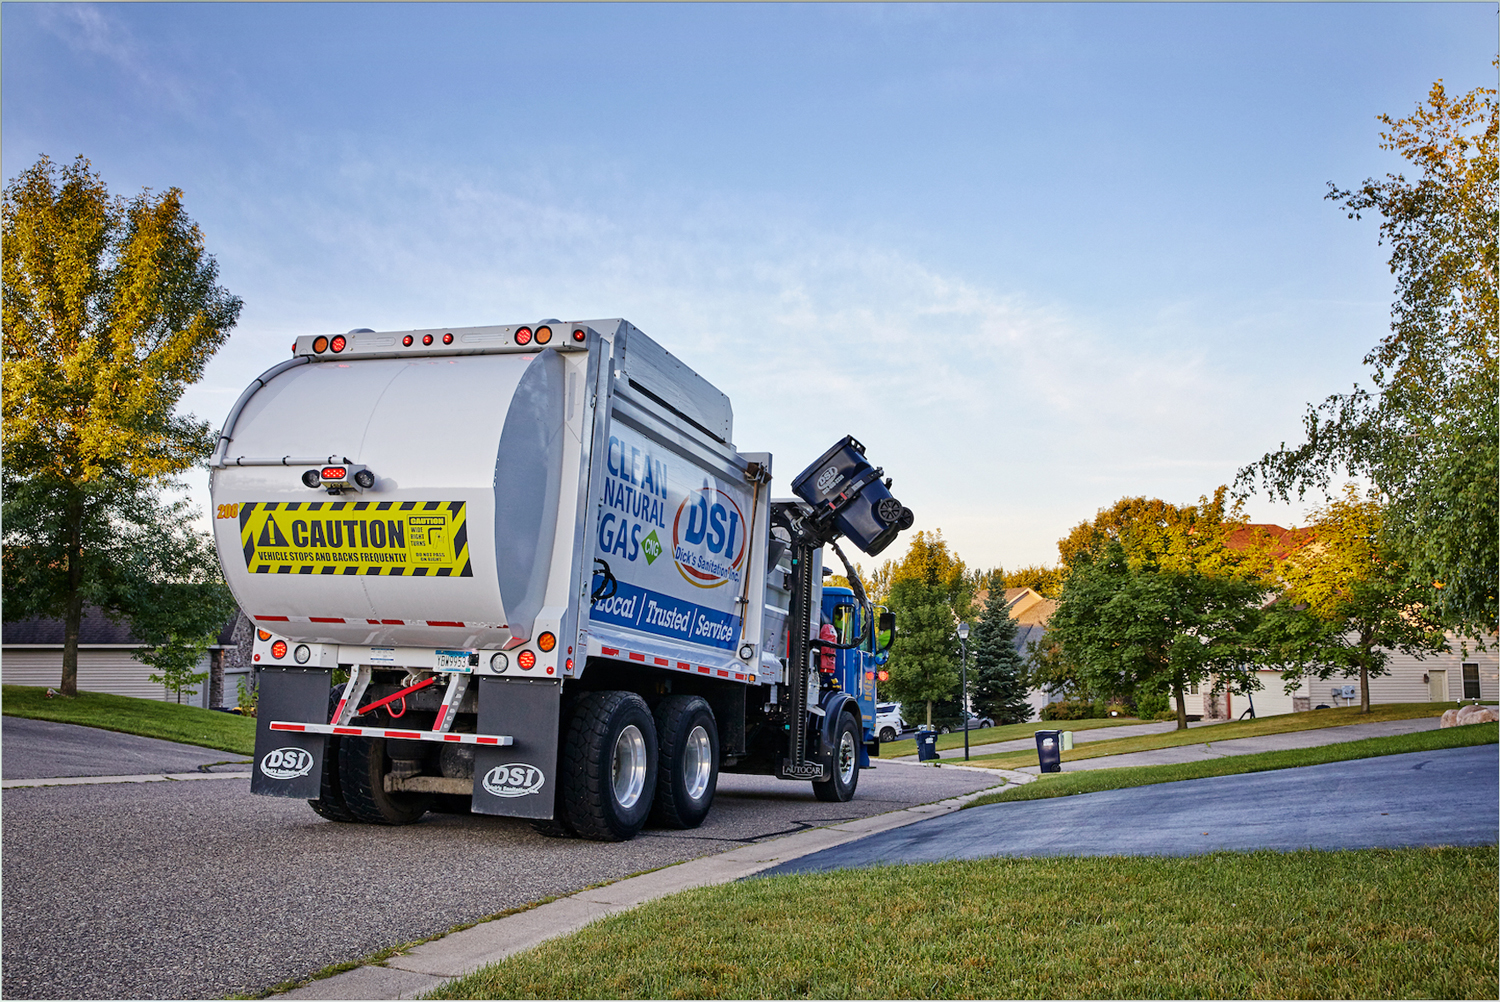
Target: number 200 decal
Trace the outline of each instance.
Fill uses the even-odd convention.
[[[538,767],[523,763],[497,766],[489,770],[484,777],[482,785],[487,792],[496,797],[509,798],[525,796],[537,793],[541,790],[545,782],[545,775]]]
[[[314,757],[308,751],[294,747],[283,747],[267,753],[260,762],[260,770],[271,779],[288,780],[309,774],[314,764]]]

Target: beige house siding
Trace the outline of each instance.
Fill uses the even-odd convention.
[[[153,670],[132,657],[130,649],[114,647],[106,648],[81,647],[79,651],[78,690],[175,702],[176,697],[163,685],[150,682],[147,677]],[[62,651],[55,647],[34,648],[6,647],[0,657],[0,680],[6,684],[56,687],[61,683]],[[205,693],[200,688],[184,690],[182,697],[183,704],[203,705]],[[198,668],[200,672],[209,670],[206,656]]]

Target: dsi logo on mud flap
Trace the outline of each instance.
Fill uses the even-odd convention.
[[[493,796],[504,798],[512,798],[536,794],[541,790],[545,782],[545,775],[538,767],[523,763],[496,766],[486,773],[482,782],[483,789]]]
[[[308,751],[294,747],[284,747],[269,752],[262,758],[259,767],[263,774],[275,780],[288,780],[309,774],[314,764],[314,756]]]

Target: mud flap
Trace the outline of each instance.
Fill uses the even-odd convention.
[[[544,820],[553,818],[561,705],[561,683],[542,680],[479,678],[477,733],[513,736],[514,744],[508,747],[477,746],[471,809],[476,813]]]
[[[260,671],[255,750],[251,789],[252,794],[316,800],[321,794],[322,764],[327,742],[326,735],[269,731],[269,723],[274,720],[295,722],[326,723],[332,671],[266,668]]]

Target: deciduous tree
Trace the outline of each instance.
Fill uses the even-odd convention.
[[[1379,240],[1391,247],[1389,267],[1397,282],[1390,331],[1366,357],[1372,387],[1331,396],[1304,415],[1305,443],[1280,448],[1240,471],[1236,484],[1287,500],[1313,489],[1327,494],[1332,483],[1346,474],[1369,477],[1389,500],[1385,531],[1400,549],[1426,604],[1452,628],[1478,636],[1497,629],[1497,579],[1500,575],[1500,438],[1496,272],[1497,184],[1500,180],[1495,90],[1479,88],[1453,101],[1439,81],[1411,116],[1395,120],[1383,114],[1382,148],[1399,153],[1418,171],[1414,181],[1395,173],[1346,191],[1330,182],[1327,196],[1355,219],[1370,211],[1381,217]]]
[[[140,639],[157,648],[177,637],[201,636],[204,619],[224,622],[227,598],[205,537],[190,530],[182,507],[161,503],[159,490],[209,452],[212,438],[209,426],[174,410],[186,386],[195,381],[238,317],[241,301],[216,284],[217,267],[175,187],[157,196],[148,191],[128,200],[112,197],[85,158],[61,168],[45,157],[6,185],[3,201],[3,351],[5,619],[56,615],[65,621],[62,692],[75,694],[78,634],[85,600],[131,620]],[[200,597],[188,608],[164,599],[185,595],[184,588]]]

